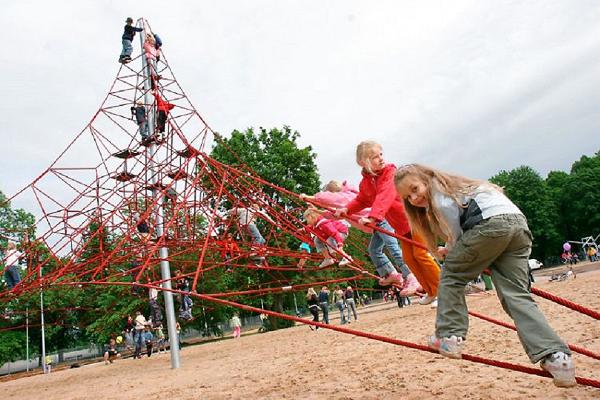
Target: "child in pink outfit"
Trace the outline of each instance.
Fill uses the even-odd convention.
[[[387,286],[391,284],[403,285],[405,281],[410,275],[410,271],[405,264],[402,255],[397,239],[393,237],[371,229],[363,224],[349,220],[348,222],[354,227],[362,231],[373,235],[368,248],[369,256],[375,267],[378,274],[381,278],[379,282],[380,286]],[[313,196],[302,195],[301,197],[305,199],[313,200],[325,206],[336,208],[344,208],[357,197],[358,190],[350,185],[345,180],[342,184],[332,179],[324,188],[324,191],[317,193]],[[367,218],[372,210],[369,207],[356,212],[353,216],[359,218]],[[384,247],[387,247],[389,252],[393,257],[401,272],[396,272],[396,268],[384,252]],[[394,230],[385,220],[380,227],[389,231]]]
[[[342,266],[352,262],[352,258],[344,252],[343,247],[344,241],[348,234],[348,227],[341,221],[324,218],[318,210],[314,208],[309,208],[304,213],[304,217],[307,223],[309,232],[313,233],[316,237],[314,242],[318,252],[319,252],[325,257],[319,268],[323,268],[333,264],[336,262],[328,249],[334,249],[341,254],[343,258],[338,265]]]

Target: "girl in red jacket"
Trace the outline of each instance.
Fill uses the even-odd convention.
[[[344,257],[339,263],[340,267],[351,262],[352,258],[344,252],[343,247],[344,241],[348,234],[348,227],[341,221],[324,218],[318,210],[314,208],[309,208],[304,213],[304,217],[307,223],[308,231],[312,233],[316,236],[314,242],[318,252],[319,252],[325,257],[319,268],[324,268],[337,262],[328,249],[334,249]]]
[[[357,162],[362,168],[362,179],[357,197],[345,207],[337,210],[336,215],[355,214],[365,208],[372,207],[369,216],[360,218],[359,223],[377,225],[387,220],[394,230],[398,234],[422,243],[423,241],[417,232],[411,231],[401,198],[397,194],[394,183],[395,165],[385,163],[381,145],[373,141],[364,141],[357,146],[356,155]],[[404,281],[400,296],[410,296],[419,290],[419,284],[428,295],[419,302],[423,304],[428,304],[435,301],[440,278],[440,268],[428,252],[424,249],[401,240],[401,244],[404,260],[412,272]]]

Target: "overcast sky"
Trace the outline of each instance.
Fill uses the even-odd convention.
[[[3,3],[0,19],[4,37],[0,66],[1,109],[0,189],[10,196],[42,172],[90,120],[104,99],[117,72],[123,26],[126,17],[145,17],[164,40],[164,51],[176,77],[199,112],[214,130],[226,135],[236,128],[290,126],[301,133],[300,145],[313,145],[323,182],[336,178],[358,182],[359,170],[353,159],[356,143],[371,138],[383,144],[387,160],[394,163],[421,162],[472,177],[488,178],[500,170],[529,165],[545,176],[550,170],[567,170],[582,154],[591,155],[600,149],[600,1],[586,1],[467,1],[299,1],[271,0],[235,1],[19,1]],[[139,54],[139,42],[135,40],[135,55]]]

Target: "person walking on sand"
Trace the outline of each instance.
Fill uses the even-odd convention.
[[[231,319],[230,323],[233,330],[233,338],[235,339],[240,338],[241,334],[241,328],[242,324],[240,319],[238,313],[234,313],[232,318]]]

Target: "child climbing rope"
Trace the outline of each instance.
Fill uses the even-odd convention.
[[[23,258],[23,254],[17,250],[15,242],[8,242],[7,249],[5,254],[4,261],[6,266],[4,275],[6,283],[9,289],[13,289],[21,280],[20,271],[20,266],[19,264]]]
[[[158,133],[164,133],[168,114],[175,106],[161,98],[158,92],[154,91],[153,94],[156,100],[156,104],[158,115],[157,119],[156,128]]]
[[[409,279],[410,271],[404,262],[398,241],[395,237],[374,230],[356,222],[349,220],[348,222],[357,229],[372,235],[368,248],[369,257],[373,263],[378,274],[382,278],[378,281],[380,286],[387,286],[395,283],[401,287],[404,281]],[[326,206],[337,208],[345,207],[357,197],[358,191],[345,182],[341,183],[332,179],[325,187],[323,191],[317,193],[313,196],[300,195],[303,199],[314,200]],[[364,218],[368,218],[371,208],[365,208],[355,214],[355,217]],[[387,248],[401,272],[401,274],[396,271],[396,268],[384,252],[384,247]],[[393,229],[385,219],[378,227],[389,231],[393,231]]]
[[[146,140],[149,136],[149,126],[146,113],[146,109],[144,105],[140,100],[131,107],[132,119],[135,118],[136,122],[139,127],[139,132],[141,136],[142,140]]]
[[[445,265],[438,291],[438,304],[435,335],[430,337],[429,346],[448,358],[460,358],[468,330],[468,313],[465,298],[465,286],[487,268],[491,268],[491,276],[503,307],[514,321],[521,342],[528,356],[533,363],[541,362],[541,367],[552,375],[556,386],[567,387],[576,385],[575,369],[570,350],[549,325],[531,296],[528,272],[528,258],[531,252],[532,238],[525,216],[502,192],[500,188],[488,182],[448,174],[416,163],[399,168],[395,176],[396,189],[403,200],[412,227],[421,233],[430,251],[439,256],[445,255]],[[439,239],[446,243],[445,247],[436,247]]]
[[[309,208],[303,213],[307,224],[307,230],[315,235],[314,243],[317,251],[323,255],[324,259],[319,266],[320,269],[331,265],[336,262],[335,255],[330,250],[336,250],[343,257],[339,264],[341,267],[353,261],[351,257],[343,250],[344,241],[348,234],[348,226],[341,221],[328,219],[322,216],[320,211],[314,208]]]
[[[359,222],[366,224],[374,224],[382,228],[387,220],[396,233],[415,241],[420,241],[419,233],[411,231],[402,203],[395,190],[393,179],[396,168],[393,164],[387,164],[384,159],[382,146],[373,141],[363,141],[356,148],[356,161],[362,168],[362,176],[357,197],[344,208],[338,209],[336,215],[348,214],[352,215],[367,207],[371,207],[371,211],[367,218],[360,218]],[[401,246],[403,258],[412,273],[404,280],[401,292],[401,296],[409,296],[414,294],[422,288],[427,294],[427,301],[435,299],[439,282],[440,269],[428,252],[406,241],[401,241]]]

